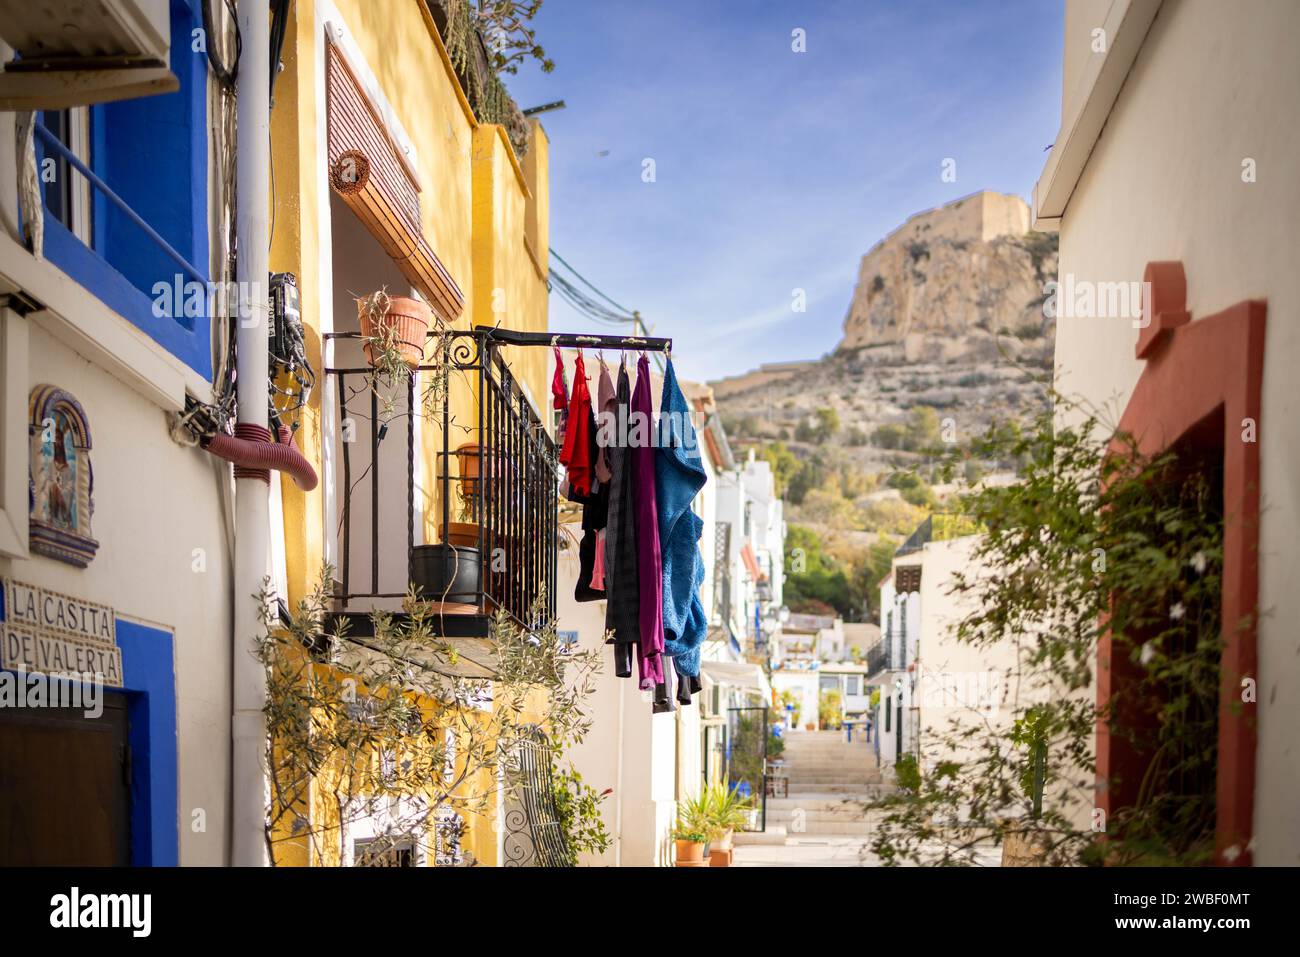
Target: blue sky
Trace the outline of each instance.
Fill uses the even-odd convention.
[[[536,22],[538,37],[557,67],[548,75],[528,64],[506,82],[523,108],[563,98],[568,108],[542,117],[551,141],[551,246],[618,303],[640,311],[656,334],[674,337],[674,359],[682,377],[703,380],[742,372],[764,362],[817,357],[837,345],[862,254],[911,214],[984,188],[1029,196],[1060,122],[1062,5],[1054,0],[864,0],[784,2],[773,0],[546,0]],[[609,331],[576,314],[553,294],[550,323],[554,331]],[[956,159],[956,182],[941,182],[941,162]],[[806,53],[792,52],[792,30],[806,30]],[[807,312],[792,310],[792,289],[806,290]],[[655,182],[642,182],[643,159],[655,160]]]

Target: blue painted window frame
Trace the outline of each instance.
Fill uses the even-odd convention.
[[[205,279],[210,278],[209,253],[207,99],[208,66],[205,54],[192,51],[192,30],[203,24],[197,0],[171,0],[170,67],[180,81],[180,89],[173,93],[90,107],[91,151],[89,166],[129,203],[134,199],[147,208],[132,207],[173,245]],[[47,216],[45,222],[44,256],[73,279],[210,383],[213,372],[210,316],[176,317],[155,314],[154,296],[139,286],[153,287],[148,278],[170,283],[177,269],[141,230],[132,224],[97,190],[92,189],[92,238],[88,247],[61,223]],[[166,208],[168,201],[190,225],[178,236],[175,223],[151,218],[149,206]],[[120,131],[128,142],[109,141],[114,131],[113,115],[127,113],[137,128]],[[155,109],[162,118],[151,141],[145,141],[138,126]],[[101,253],[112,248],[113,258],[137,274],[134,281]],[[131,163],[130,155],[164,158],[164,162]],[[154,275],[150,263],[170,263]],[[165,160],[169,149],[182,160]]]

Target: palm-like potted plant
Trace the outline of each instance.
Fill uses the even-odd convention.
[[[738,788],[732,788],[721,782],[715,782],[706,789],[704,796],[707,803],[708,812],[711,866],[729,866],[731,861],[733,835],[736,830],[745,827],[752,803],[750,799],[741,796]]]
[[[672,831],[672,836],[675,842],[676,859],[675,864],[679,867],[693,867],[708,866],[708,862],[705,858],[705,850],[710,837],[711,826],[710,819],[710,805],[706,792],[679,804],[677,821]]]

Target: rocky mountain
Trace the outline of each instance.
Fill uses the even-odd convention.
[[[897,342],[923,352],[926,346],[942,345],[944,355],[957,355],[991,334],[1005,330],[1029,338],[1042,331],[1043,283],[1056,275],[1056,255],[1045,234],[1029,234],[1029,208],[1019,197],[984,191],[913,216],[873,247],[861,260],[856,288],[845,319],[841,351]]]
[[[1019,197],[984,191],[916,215],[878,242],[861,260],[857,284],[844,321],[844,338],[834,352],[820,359],[769,364],[747,374],[711,383],[730,438],[739,446],[781,440],[803,460],[818,455],[864,472],[884,472],[927,460],[903,432],[918,423],[917,407],[931,408],[960,444],[996,419],[1025,417],[1044,406],[1042,379],[1051,368],[1054,327],[1042,314],[1045,283],[1056,278],[1056,235],[1029,232],[1029,209]]]

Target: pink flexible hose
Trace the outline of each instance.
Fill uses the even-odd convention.
[[[312,491],[318,485],[318,476],[313,466],[293,444],[290,428],[283,426],[279,427],[279,442],[272,442],[270,430],[256,425],[241,423],[236,425],[234,437],[220,432],[201,443],[208,452],[235,464],[235,477],[259,478],[269,484],[271,469],[288,473],[302,491]]]

